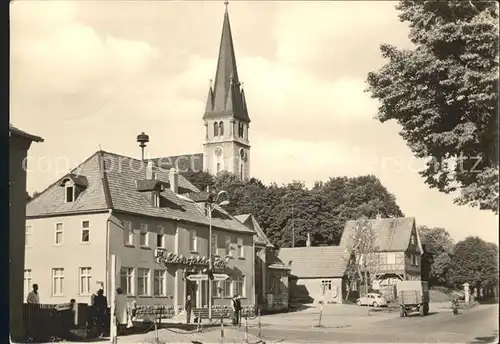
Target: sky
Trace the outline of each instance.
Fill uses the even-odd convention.
[[[205,130],[202,118],[210,81],[214,77],[224,11],[224,1],[38,1],[17,0],[11,3],[11,123],[23,130],[44,138],[44,143],[33,143],[29,151],[28,170],[28,192],[41,191],[99,149],[128,156],[141,157],[135,136],[144,131],[151,137],[145,156],[153,157],[202,152]],[[393,122],[380,123],[375,119],[378,103],[365,90],[367,73],[379,69],[384,63],[379,48],[381,43],[389,43],[401,48],[411,48],[407,26],[398,20],[395,2],[360,1],[300,2],[231,1],[228,7],[240,79],[243,83],[250,117],[251,174],[266,183],[274,181],[279,184],[299,180],[310,186],[316,181],[338,176],[376,175],[393,195],[406,216],[416,217],[417,225],[444,227],[457,241],[474,234],[498,244],[498,218],[493,213],[453,204],[453,197],[428,188],[418,173],[425,162],[415,159],[399,134],[400,126]]]

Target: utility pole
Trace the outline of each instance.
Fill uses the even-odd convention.
[[[209,218],[209,242],[208,249],[209,265],[209,269],[212,270],[213,269],[212,244],[212,217],[213,207],[211,201],[209,204],[208,202]],[[212,320],[212,282],[209,277],[207,280],[208,286],[207,291],[208,289],[208,298],[209,306],[208,304],[209,318],[210,323]]]
[[[295,237],[294,220],[294,206],[292,203],[292,247],[295,247]]]

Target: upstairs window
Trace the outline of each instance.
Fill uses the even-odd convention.
[[[197,252],[197,242],[198,244],[197,238],[197,234],[195,230],[190,230],[190,251],[193,252]]]
[[[214,137],[220,136],[219,135],[219,126],[217,122],[216,121],[213,125],[213,131]]]
[[[55,233],[55,244],[57,245],[61,245],[63,241],[63,225],[62,223],[58,223],[56,224]]]
[[[244,258],[244,251],[243,240],[242,238],[238,238],[237,241],[238,253],[238,257],[240,258]]]
[[[225,254],[226,256],[230,256],[231,254],[231,237],[229,236],[225,236],[224,244],[225,250]]]
[[[148,228],[147,224],[140,224],[140,246],[148,246]]]
[[[134,232],[132,226],[132,222],[128,221],[124,221],[123,236],[123,243],[127,245],[134,245]]]
[[[84,243],[88,243],[90,240],[90,226],[89,221],[82,221],[82,225],[81,242]]]
[[[157,226],[158,231],[156,239],[156,246],[159,248],[165,248],[165,241],[164,228],[161,226]]]

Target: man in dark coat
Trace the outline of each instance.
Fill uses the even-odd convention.
[[[186,317],[186,323],[189,324],[190,322],[191,312],[192,308],[191,303],[191,297],[189,294],[186,299],[185,305]]]

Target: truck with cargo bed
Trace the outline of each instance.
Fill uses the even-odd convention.
[[[429,314],[429,290],[427,281],[415,280],[408,280],[406,281],[400,281],[396,284],[397,294],[400,306],[400,317],[408,316],[412,313],[418,313],[422,316]]]

